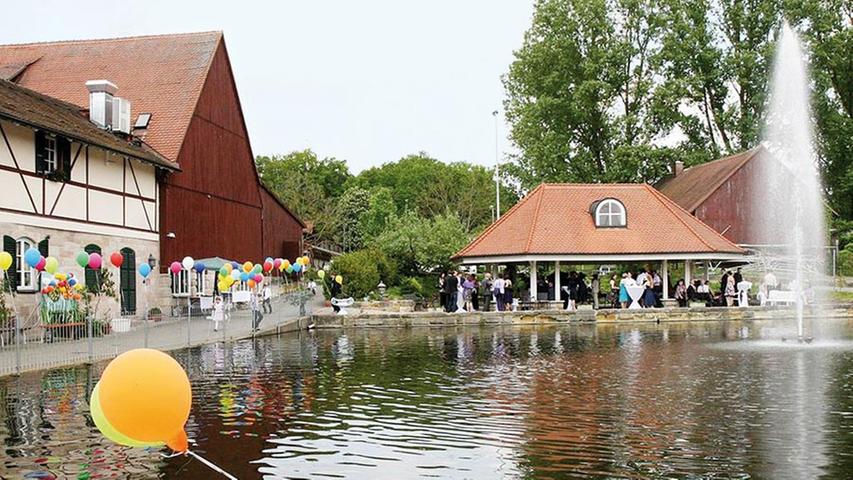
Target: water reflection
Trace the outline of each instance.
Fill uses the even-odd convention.
[[[577,476],[626,477],[671,476],[675,477],[840,478],[853,472],[853,401],[851,375],[853,352],[849,340],[812,348],[779,348],[779,341],[760,338],[773,326],[756,322],[671,325],[336,331],[284,336],[192,349],[176,354],[193,381],[194,407],[187,429],[201,452],[240,478],[568,478]],[[0,477],[57,477],[210,478],[210,471],[181,457],[163,461],[156,451],[118,447],[99,437],[88,416],[87,396],[104,366],[95,365],[0,380],[0,433],[5,451]]]

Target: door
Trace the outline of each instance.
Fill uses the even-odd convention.
[[[122,310],[123,314],[136,314],[136,276],[135,267],[136,263],[135,256],[135,252],[129,248],[124,248],[120,251],[123,257],[123,262],[120,271],[120,283],[122,306]]]

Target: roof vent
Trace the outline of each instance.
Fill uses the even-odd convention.
[[[111,128],[113,119],[113,96],[119,87],[107,80],[91,80],[86,82],[86,86],[89,92],[89,119],[102,128]]]

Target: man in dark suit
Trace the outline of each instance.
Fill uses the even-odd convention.
[[[457,300],[458,278],[456,272],[450,271],[445,280],[445,286],[446,300],[445,309],[447,313],[451,313],[457,311]]]

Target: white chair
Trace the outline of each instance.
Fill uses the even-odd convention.
[[[788,305],[797,303],[797,292],[793,291],[781,290],[770,290],[767,300],[767,304],[771,305],[784,304]]]

